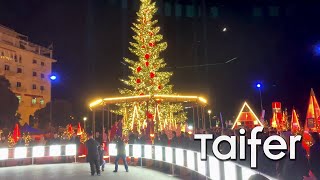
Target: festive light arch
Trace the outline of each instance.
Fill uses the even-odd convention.
[[[205,98],[198,96],[190,96],[170,95],[152,95],[154,96],[148,95],[144,95],[140,96],[130,96],[116,97],[100,99],[93,101],[89,104],[89,108],[92,110],[100,106],[108,104],[113,104],[122,103],[133,102],[148,101],[152,99],[159,101],[172,102],[193,102],[198,103],[204,106],[208,105],[207,104],[207,100]]]

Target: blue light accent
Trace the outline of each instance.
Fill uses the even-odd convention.
[[[314,53],[316,56],[320,56],[320,43],[316,43],[318,44],[315,44],[314,49],[313,48]]]
[[[259,84],[258,82],[256,85],[257,88],[260,88],[261,86],[260,82]]]
[[[58,78],[54,75],[51,75],[50,78],[52,81],[56,80]]]

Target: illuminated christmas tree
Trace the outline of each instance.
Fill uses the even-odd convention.
[[[152,19],[157,10],[155,2],[151,0],[141,0],[141,5],[139,10],[137,13],[137,22],[133,24],[132,30],[136,33],[133,38],[136,42],[130,42],[131,47],[128,48],[133,54],[137,56],[137,60],[131,60],[127,58],[124,58],[132,73],[126,80],[120,80],[129,88],[124,88],[119,90],[121,94],[126,96],[161,95],[165,94],[168,95],[173,95],[173,86],[169,84],[170,78],[173,73],[171,72],[164,71],[166,64],[164,59],[160,58],[160,53],[167,48],[167,43],[162,41],[163,36],[159,34],[160,28],[156,26],[158,21]],[[151,127],[151,134],[154,128],[156,130],[161,130],[165,128],[169,129],[177,124],[184,123],[186,119],[186,114],[184,113],[182,104],[176,103],[163,102],[160,100],[151,99],[149,101],[119,104],[120,107],[119,114],[123,115],[123,128],[124,134],[134,129],[138,131],[143,128]]]

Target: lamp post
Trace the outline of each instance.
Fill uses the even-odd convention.
[[[212,126],[211,121],[211,112],[213,111],[209,110],[208,109],[209,120],[210,126],[210,130]]]
[[[261,83],[257,83],[256,86],[258,88],[260,97],[261,113],[263,110],[263,105],[262,100],[261,89],[261,85],[262,87]]]
[[[49,125],[50,130],[51,132],[52,122],[52,107],[53,109],[52,105],[53,107],[52,103],[53,105],[52,98],[52,91],[51,93],[52,89],[52,83],[51,83],[50,98],[50,107],[49,118],[49,122],[50,120]],[[57,76],[55,75],[51,75],[50,77],[50,81],[54,82],[57,78]]]
[[[86,123],[87,117],[83,117],[84,125],[84,131],[86,131]]]

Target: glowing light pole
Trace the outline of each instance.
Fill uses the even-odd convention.
[[[52,102],[53,104],[52,99],[52,91],[51,93],[52,89],[52,83],[51,83],[50,98],[50,113],[49,117],[50,115],[49,119],[50,117],[49,127],[51,131],[52,123],[52,105],[53,107]],[[57,80],[57,76],[56,75],[52,75],[51,74],[50,79],[52,82],[56,80]]]
[[[87,117],[83,117],[84,125],[84,131],[86,131],[86,123]]]
[[[209,119],[210,127],[211,128],[212,127],[211,120],[211,115],[212,111],[210,110],[208,110]]]
[[[261,85],[262,87],[261,83],[257,83],[256,86],[259,90],[260,98],[261,112],[263,111],[263,105],[262,100],[261,89]]]

